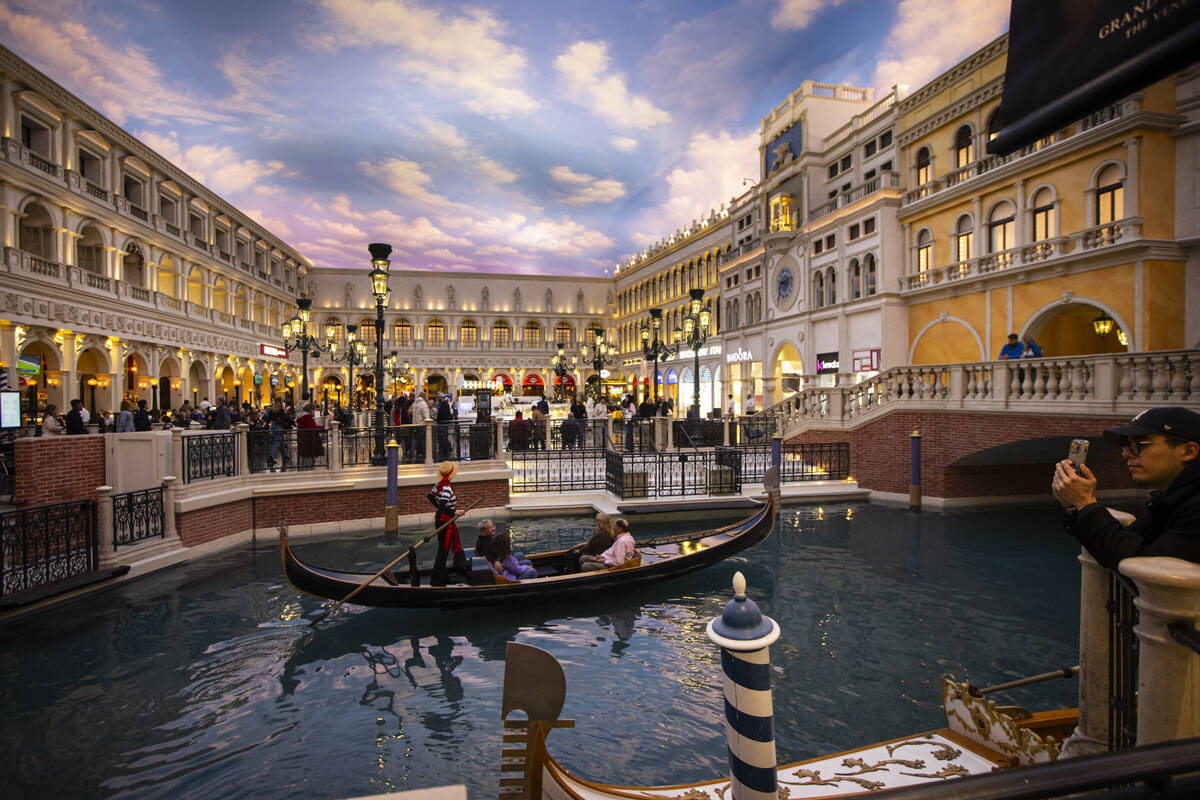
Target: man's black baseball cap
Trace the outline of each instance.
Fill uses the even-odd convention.
[[[1141,412],[1129,423],[1123,426],[1105,430],[1104,434],[1106,438],[1117,443],[1122,443],[1129,438],[1157,434],[1162,434],[1200,443],[1200,413],[1183,407],[1158,407]]]

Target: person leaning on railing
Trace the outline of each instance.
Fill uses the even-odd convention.
[[[1069,513],[1063,525],[1104,567],[1113,568],[1124,558],[1139,556],[1171,556],[1200,563],[1200,414],[1182,407],[1158,407],[1139,413],[1129,424],[1104,431],[1105,438],[1121,443],[1121,451],[1135,483],[1151,491],[1144,512],[1125,528],[1095,498],[1097,479],[1085,463],[1077,468],[1067,459],[1056,464],[1052,488],[1054,495]]]

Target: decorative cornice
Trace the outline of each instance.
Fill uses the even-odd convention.
[[[997,58],[1008,51],[1008,32],[1005,33],[914,92],[897,104],[901,114],[906,113],[928,101],[942,91],[958,82],[987,63]]]
[[[898,145],[905,146],[988,101],[1002,94],[1004,81],[1003,75],[998,77],[961,99],[941,109],[900,133],[897,139]]]

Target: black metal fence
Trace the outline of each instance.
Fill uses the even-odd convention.
[[[115,551],[121,544],[131,544],[148,539],[165,536],[163,503],[164,495],[162,486],[143,490],[112,495],[113,513],[113,546]]]
[[[742,486],[742,479],[738,460],[716,450],[666,453],[623,452],[608,450],[605,454],[605,486],[607,491],[623,500],[639,498],[729,494],[740,493]]]
[[[513,471],[510,486],[512,493],[590,490],[604,490],[606,485],[605,450],[601,448],[586,448],[567,451],[547,451],[533,450],[515,451],[510,455]]]
[[[843,480],[850,476],[850,453],[849,442],[834,443],[782,444],[780,479],[782,483],[791,483],[824,480]],[[752,483],[762,481],[766,471],[771,466],[771,447],[768,443],[717,449],[739,454],[743,480]]]
[[[618,449],[623,449],[628,452],[655,452],[666,448],[665,433],[658,433],[657,418],[649,417],[637,417],[614,423],[613,446]]]
[[[79,500],[23,509],[0,514],[0,595],[6,596],[52,584],[94,571],[98,568],[97,505],[94,500]]]
[[[777,432],[778,419],[775,415],[763,414],[736,418],[731,425],[730,434],[730,446],[748,446],[758,444],[769,444],[771,437]]]
[[[329,467],[329,434],[327,430],[319,428],[284,430],[249,430],[247,444],[251,473],[324,469]]]
[[[182,435],[184,483],[189,483],[199,480],[233,476],[237,474],[236,435],[232,433]]]
[[[1109,615],[1109,750],[1135,747],[1137,731],[1137,696],[1139,673],[1139,641],[1134,630],[1139,620],[1139,613],[1134,602],[1137,593],[1135,585],[1116,573],[1110,571],[1106,608]]]
[[[673,421],[673,436],[674,446],[681,449],[698,448],[720,446],[724,445],[724,434],[725,422],[720,419],[686,419]]]
[[[489,460],[495,457],[495,430],[491,423],[452,422],[435,424],[430,432],[429,446],[432,450],[432,462],[443,461]],[[394,437],[400,447],[400,464],[420,464],[426,461],[426,428],[423,424],[384,428],[384,444]],[[371,428],[347,428],[340,431],[342,466],[369,465],[375,447],[375,430]]]
[[[340,439],[341,461],[342,467],[370,465],[376,442],[375,431],[371,428],[342,428],[339,433]],[[387,443],[394,438],[399,446],[399,463],[404,464],[424,464],[425,433],[425,425],[407,425],[403,426],[389,426],[384,429],[384,452],[387,453]]]

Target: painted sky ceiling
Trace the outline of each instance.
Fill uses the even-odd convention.
[[[413,0],[105,0],[0,0],[0,41],[322,266],[367,267],[366,242],[391,242],[393,268],[590,275],[609,275],[616,262],[743,192],[745,178],[756,178],[759,121],[805,79],[875,87],[879,96],[898,82],[918,86],[1007,29],[1008,0],[713,0],[436,2]]]

